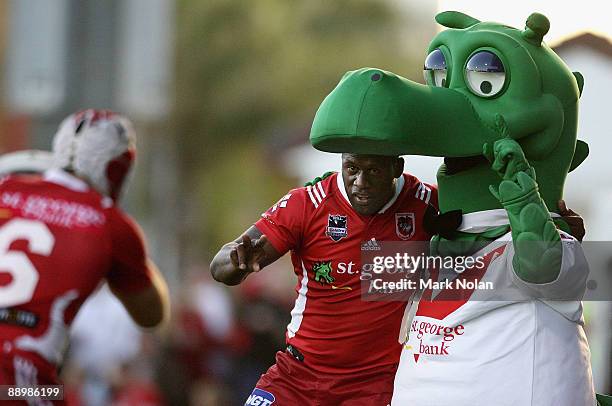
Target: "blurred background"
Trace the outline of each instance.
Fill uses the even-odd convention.
[[[585,75],[578,136],[591,146],[591,157],[568,178],[565,197],[569,206],[585,218],[588,240],[612,241],[612,183],[609,179],[612,124],[607,96],[612,93],[612,49],[606,1],[557,2],[540,0],[536,11],[526,0],[510,3],[458,0],[262,0],[249,2],[237,0],[0,0],[0,153],[26,149],[49,149],[53,134],[63,117],[81,108],[109,108],[125,114],[134,121],[138,135],[138,161],[135,176],[123,205],[145,229],[151,254],[171,284],[173,319],[166,330],[156,334],[140,332],[104,286],[90,298],[75,321],[68,357],[62,373],[72,405],[241,405],[260,375],[274,362],[274,352],[284,347],[284,333],[295,296],[295,277],[287,257],[237,287],[227,288],[213,281],[207,267],[223,243],[235,238],[290,189],[339,166],[339,156],[314,151],[308,142],[309,126],[320,103],[346,71],[365,66],[379,67],[420,82],[427,44],[440,28],[433,19],[437,12],[454,8],[482,20],[500,21],[521,29],[530,12],[539,11],[551,18],[551,30],[545,38],[571,68]],[[612,309],[609,302],[585,303],[597,391],[611,393],[610,372]],[[406,171],[433,183],[439,158],[407,157]]]

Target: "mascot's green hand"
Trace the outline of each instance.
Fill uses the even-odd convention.
[[[492,148],[488,143],[483,148],[483,153],[492,163],[491,167],[502,179],[499,186],[491,185],[489,190],[497,198],[508,213],[515,251],[513,262],[515,273],[522,279],[531,283],[546,283],[557,279],[561,266],[562,250],[560,237],[547,208],[539,193],[534,169],[530,166],[520,146],[515,140],[505,138],[496,141]]]
[[[331,171],[327,171],[329,172],[325,172],[321,177],[316,177],[312,180],[305,183],[304,186],[305,187],[309,186],[313,186],[319,182],[325,179],[335,173],[336,172]]]
[[[530,166],[521,147],[514,139],[507,138],[497,140],[491,149],[490,144],[485,144],[483,150],[484,154],[492,163],[491,168],[496,172],[505,180],[515,180],[518,173],[524,171],[533,170]],[[536,174],[532,172],[534,179]]]

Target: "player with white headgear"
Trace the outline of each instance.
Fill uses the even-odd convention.
[[[129,173],[135,158],[135,134],[131,123],[124,117],[108,110],[94,110],[90,109],[75,113],[64,120],[55,136],[53,143],[54,166],[68,171],[88,182],[97,191],[116,200]]]
[[[146,327],[157,326],[166,319],[169,309],[167,286],[159,271],[147,255],[142,233],[136,223],[115,205],[132,166],[135,154],[135,136],[130,122],[123,116],[104,110],[86,110],[71,115],[62,122],[53,142],[53,167],[40,176],[7,176],[0,181],[0,281],[9,281],[0,286],[0,385],[28,386],[57,384],[57,367],[61,364],[68,328],[85,300],[104,279],[137,324]]]

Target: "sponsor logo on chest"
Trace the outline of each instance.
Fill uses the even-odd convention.
[[[312,266],[313,277],[314,281],[319,283],[321,286],[328,285],[334,290],[352,290],[352,287],[344,285],[340,285],[335,284],[336,278],[333,276],[334,270],[331,259],[326,261],[321,261],[315,262]],[[347,263],[338,263],[338,268],[337,273],[342,274],[346,273],[351,275],[358,274],[353,269],[354,263],[352,262]]]

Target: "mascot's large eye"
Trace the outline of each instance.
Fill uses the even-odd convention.
[[[504,67],[502,62],[498,56],[492,52],[486,51],[480,51],[469,58],[466,67],[466,75],[467,83],[471,91],[476,94],[483,97],[491,97],[499,93],[502,89],[505,83],[506,75]]]
[[[447,86],[448,79],[447,78],[447,64],[443,53],[440,49],[436,49],[427,55],[424,65],[424,76],[427,84],[438,87],[443,87]]]

